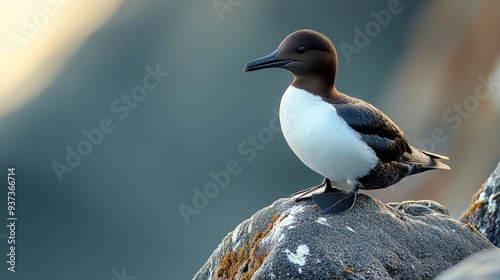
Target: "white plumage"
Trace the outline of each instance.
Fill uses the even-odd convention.
[[[378,159],[374,151],[361,140],[361,135],[350,127],[337,113],[335,107],[324,101],[320,97],[290,85],[281,99],[279,116],[282,130],[285,138],[291,149],[306,166],[325,177],[340,183],[357,183],[356,179],[365,176],[377,163]]]

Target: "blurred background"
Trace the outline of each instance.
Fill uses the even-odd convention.
[[[408,178],[390,188],[368,193],[384,202],[405,200],[432,199],[444,204],[455,218],[468,206],[471,197],[499,162],[500,21],[498,1],[325,1],[291,3],[287,1],[138,1],[110,0],[106,2],[41,0],[37,1],[3,1],[0,5],[0,181],[7,182],[7,167],[16,167],[16,273],[7,272],[7,188],[0,192],[0,279],[190,279],[203,264],[225,235],[243,220],[279,198],[321,182],[322,178],[303,165],[290,150],[276,126],[276,111],[282,94],[291,81],[292,75],[281,69],[242,73],[245,62],[271,53],[285,36],[298,29],[311,28],[324,33],[337,47],[339,58],[338,89],[350,95],[364,99],[380,108],[400,126],[413,145],[450,157],[451,172],[431,172]]]

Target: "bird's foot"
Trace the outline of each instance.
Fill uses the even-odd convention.
[[[322,184],[308,188],[309,189],[302,190],[293,194],[289,196],[291,198],[296,200],[294,201],[301,201],[303,200],[312,199],[313,195],[317,194],[328,193],[335,193],[340,191],[332,186],[331,181],[327,178],[325,178],[322,183]]]
[[[332,192],[316,193],[312,195],[314,201],[321,209],[323,214],[338,214],[348,210],[352,208],[356,200],[356,197],[359,186],[356,184],[350,192],[340,191],[336,192]]]

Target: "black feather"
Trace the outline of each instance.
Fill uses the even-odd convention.
[[[338,95],[335,99],[327,100],[334,105],[338,115],[344,119],[351,128],[361,134],[361,140],[365,142],[369,147],[373,149],[382,162],[388,162],[396,160],[400,160],[404,153],[412,153],[411,147],[403,133],[395,123],[391,120],[382,112],[370,104],[349,96],[341,94],[340,99]]]

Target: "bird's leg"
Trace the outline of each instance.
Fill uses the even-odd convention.
[[[326,192],[334,192],[336,189],[332,186],[331,181],[330,179],[326,178],[325,177],[322,183],[322,184],[314,186],[304,190],[302,190],[291,195],[289,197],[296,200],[297,201],[299,201],[307,199],[311,199],[313,194],[321,193]],[[323,191],[319,190],[324,187]]]
[[[330,179],[326,178],[323,181],[324,186],[325,184],[325,188],[324,192],[334,192],[339,190],[333,187]]]
[[[323,214],[337,214],[348,210],[352,208],[355,202],[356,198],[357,191],[359,190],[360,186],[359,184],[355,184],[350,192],[346,193],[347,192],[339,192],[314,194],[313,197],[314,202],[321,208]]]

